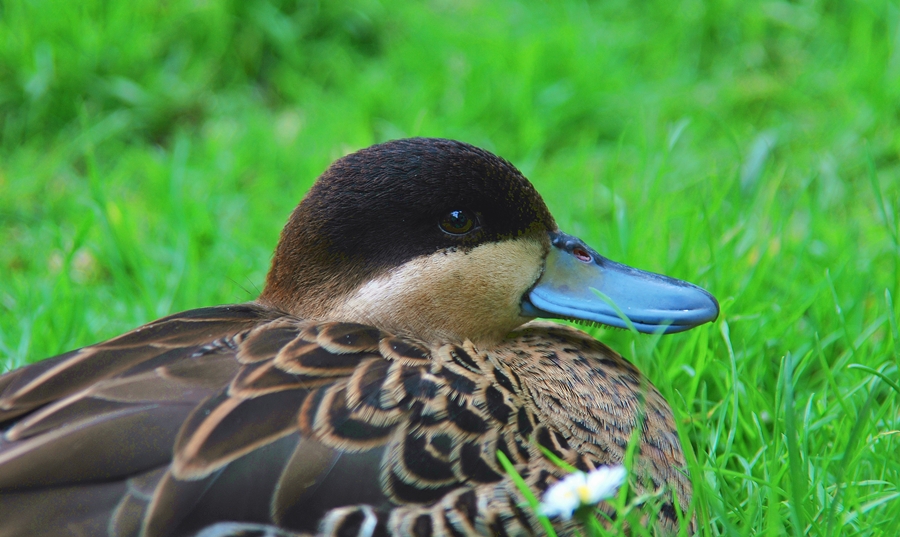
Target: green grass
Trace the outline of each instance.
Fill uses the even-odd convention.
[[[613,259],[696,282],[713,291],[723,306],[719,322],[682,334],[656,338],[609,330],[594,332],[644,370],[673,406],[691,463],[701,535],[803,535],[894,536],[900,526],[900,309],[900,5],[896,1],[742,2],[731,0],[563,2],[311,2],[140,0],[129,2],[13,0],[0,4],[0,365],[10,368],[112,336],[165,314],[194,307],[251,300],[259,291],[281,226],[295,203],[329,162],[348,151],[391,138],[418,135],[458,138],[492,150],[516,163],[542,192],[563,230],[579,235]]]

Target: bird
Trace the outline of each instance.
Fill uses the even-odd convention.
[[[658,333],[680,332],[717,319],[717,299],[698,286],[610,261],[578,238],[561,231],[537,190],[512,163],[464,142],[433,138],[411,138],[385,142],[351,153],[332,163],[305,195],[284,226],[260,297],[247,303],[199,308],[167,316],[109,340],[37,362],[0,375],[0,536],[34,535],[223,537],[236,536],[536,535],[543,532],[538,515],[499,460],[503,456],[537,497],[569,473],[558,461],[584,472],[624,462],[630,441],[636,443],[629,482],[634,492],[660,498],[645,523],[663,533],[696,529],[690,510],[692,487],[670,406],[647,378],[619,354],[581,330],[548,319],[565,319]],[[550,519],[559,535],[577,535],[579,521]]]

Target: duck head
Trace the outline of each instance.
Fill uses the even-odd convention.
[[[619,327],[633,326],[640,332],[677,332],[716,319],[719,305],[711,295],[697,286],[668,277],[639,270],[605,259],[578,238],[561,232],[536,189],[512,164],[486,151],[457,141],[418,138],[386,142],[340,158],[321,176],[292,214],[282,233],[259,302],[306,319],[358,322],[431,343],[469,340],[482,345],[495,344],[516,327],[536,317],[578,319]]]

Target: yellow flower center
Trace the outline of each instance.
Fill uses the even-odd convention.
[[[577,487],[577,493],[581,504],[587,504],[590,499],[591,492],[587,485],[581,485]]]

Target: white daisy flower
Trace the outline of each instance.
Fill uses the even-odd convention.
[[[594,470],[587,474],[580,472],[570,474],[547,489],[544,494],[538,510],[548,517],[559,516],[568,521],[577,509],[584,505],[594,505],[602,500],[613,497],[626,478],[626,469],[620,465],[615,466],[604,466]]]

